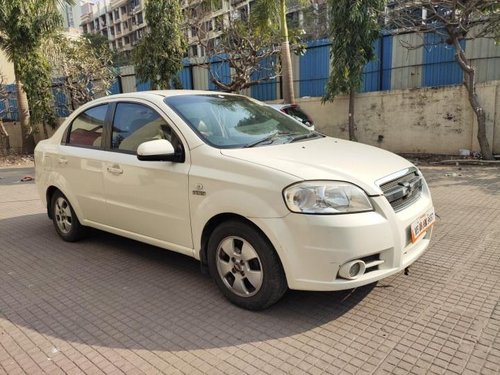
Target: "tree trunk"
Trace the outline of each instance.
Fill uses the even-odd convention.
[[[282,37],[281,52],[282,76],[283,98],[285,103],[293,104],[295,100],[293,84],[293,76],[291,58],[289,41],[288,30],[286,20],[286,5],[285,0],[280,0],[280,25]]]
[[[30,121],[29,104],[27,95],[20,80],[18,78],[17,70],[16,72],[17,102],[21,129],[22,141],[22,154],[32,154],[34,151],[35,145],[33,133]]]
[[[43,128],[44,138],[44,139],[48,139],[49,137],[48,131],[47,129],[47,125],[44,121],[42,127]]]
[[[348,124],[349,136],[349,140],[358,142],[355,133],[355,123],[354,119],[355,101],[355,93],[356,93],[355,89],[351,88],[349,93]]]
[[[457,36],[453,32],[453,30],[448,29],[448,32],[451,37],[456,53],[456,59],[464,73],[464,85],[468,93],[468,99],[473,111],[474,111],[477,121],[478,126],[477,137],[480,147],[483,159],[489,160],[493,160],[493,154],[488,141],[486,133],[486,115],[484,109],[481,105],[476,91],[475,68],[471,65],[464,52]]]
[[[469,102],[476,116],[478,128],[477,133],[477,137],[483,159],[490,160],[494,160],[493,156],[492,151],[489,144],[486,133],[486,114],[483,107],[480,105],[478,96],[475,89],[475,71],[471,72],[473,73],[465,72],[465,86],[468,92],[468,96]]]
[[[5,149],[5,153],[6,155],[9,153],[10,149],[10,137],[4,126],[2,118],[0,118],[0,137],[2,149],[0,150],[0,154],[3,154]]]

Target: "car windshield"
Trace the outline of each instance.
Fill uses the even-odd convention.
[[[179,95],[165,98],[165,103],[171,107],[206,143],[219,148],[229,148],[250,147],[263,145],[288,143],[300,139],[307,139],[317,135],[295,120],[263,104],[258,103],[241,96],[215,94],[213,95]]]

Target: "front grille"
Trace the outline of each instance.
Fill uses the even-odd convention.
[[[408,173],[398,178],[382,184],[380,186],[385,196],[395,211],[399,211],[407,207],[416,201],[421,196],[423,185],[421,177],[416,170],[413,170]]]

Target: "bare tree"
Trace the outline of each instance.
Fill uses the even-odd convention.
[[[498,38],[500,33],[500,5],[498,0],[413,0],[394,2],[395,7],[388,12],[388,23],[399,32],[435,33],[440,36],[442,41],[454,47],[456,60],[464,73],[464,85],[467,91],[469,103],[476,116],[478,127],[477,137],[483,158],[488,160],[493,158],[492,151],[486,135],[486,114],[477,94],[476,87],[476,68],[466,56],[462,41],[466,39],[471,39],[484,37],[493,38]],[[415,48],[418,46],[406,45],[407,48]]]
[[[275,61],[280,52],[280,45],[277,32],[259,29],[254,27],[246,14],[236,11],[212,18],[213,2],[209,0],[202,1],[193,0],[188,9],[188,25],[191,31],[192,38],[200,47],[206,57],[204,62],[209,72],[211,81],[222,91],[231,92],[238,92],[254,85],[274,79],[279,75],[280,67]],[[231,70],[229,76],[222,68],[226,62]]]
[[[46,42],[45,46],[52,69],[54,77],[58,77],[59,85],[55,88],[69,97],[69,103],[65,104],[70,112],[87,102],[92,100],[100,95],[106,95],[115,77],[112,66],[112,54],[106,45],[94,47],[91,46],[91,42],[84,36],[77,39],[69,39],[61,34]]]

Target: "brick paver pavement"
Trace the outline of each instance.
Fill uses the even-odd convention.
[[[220,294],[211,280],[200,274],[197,262],[186,257],[97,231],[80,243],[68,244],[58,238],[36,194],[34,183],[17,182],[28,170],[0,169],[0,373],[12,374],[65,373],[116,374],[120,373],[217,374],[268,373],[351,374],[424,374],[499,374],[500,368],[500,169],[464,167],[461,171],[454,167],[422,168],[431,186],[438,219],[432,244],[427,253],[411,267],[409,276],[399,274],[370,286],[351,291],[329,293],[289,292],[281,302],[264,312],[248,312],[231,305]]]

